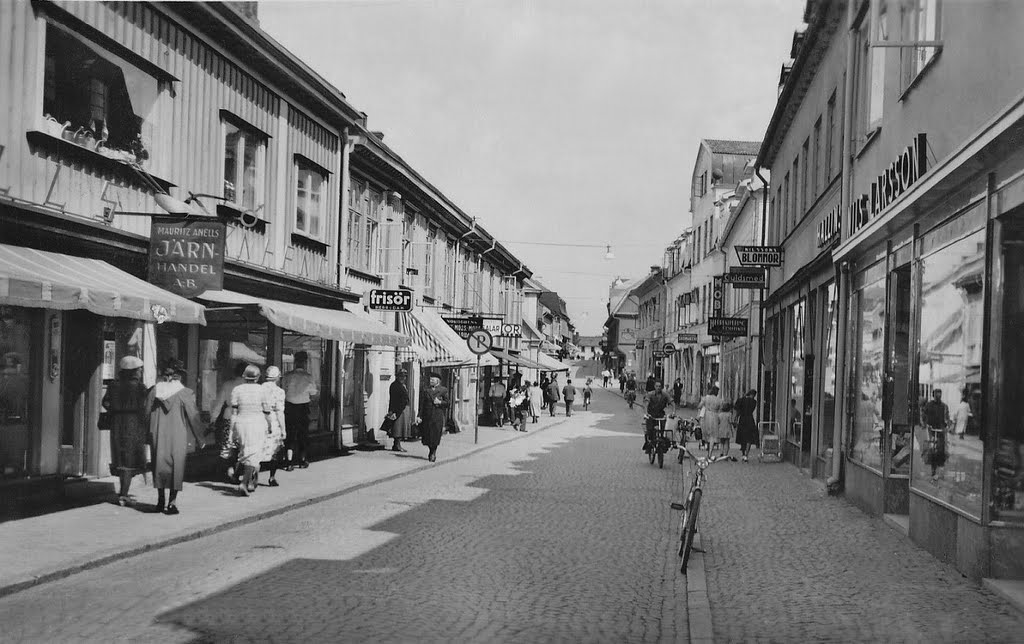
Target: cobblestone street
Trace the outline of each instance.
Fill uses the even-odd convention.
[[[640,406],[629,413],[616,392],[597,390],[592,409],[505,444],[271,518],[110,564],[0,598],[4,642],[138,641],[573,642],[688,641],[687,578],[676,571],[677,517],[667,504],[681,495],[681,473],[672,453],[663,471],[649,464],[639,449]],[[820,641],[1019,641],[1024,619],[1003,601],[965,579],[883,524],[824,491],[787,464],[722,463],[713,466],[700,521],[705,565],[715,641],[815,642]]]

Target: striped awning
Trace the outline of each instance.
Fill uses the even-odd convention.
[[[259,312],[275,325],[304,335],[337,341],[368,345],[401,347],[410,345],[409,337],[388,328],[379,322],[367,316],[344,310],[328,309],[278,301],[241,294],[231,291],[205,291],[198,297],[203,300],[225,304],[248,305],[258,306]]]
[[[428,310],[413,311],[398,313],[399,329],[410,337],[413,349],[422,365],[430,367],[468,367],[477,365],[477,356],[470,351],[466,342],[437,314]],[[486,353],[480,360],[480,366],[496,366],[499,362]]]
[[[541,352],[538,352],[537,361],[541,364],[543,369],[547,371],[569,371],[570,367],[564,363]]]
[[[493,348],[490,353],[496,358],[509,364],[515,365],[530,369],[549,370],[542,365],[522,355],[511,354],[509,351],[499,348]]]
[[[150,322],[170,322],[205,325],[204,306],[160,288],[115,267],[104,261],[4,244],[0,244],[0,304],[23,307],[62,310],[84,309],[101,316],[129,318]]]

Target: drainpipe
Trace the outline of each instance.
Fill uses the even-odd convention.
[[[455,268],[459,266],[461,259],[461,248],[463,240],[469,235],[476,232],[476,222],[477,218],[473,217],[471,220],[471,224],[469,230],[458,238],[455,245],[455,265],[452,270],[455,270],[456,275],[454,281],[456,290],[454,300],[452,303],[453,308],[457,308],[454,302],[458,300],[458,270]],[[468,275],[462,275],[463,279],[468,279]],[[463,266],[463,270],[467,267]]]
[[[834,420],[832,475],[827,479],[826,484],[830,493],[836,493],[841,485],[842,460],[846,453],[845,421],[851,410],[847,393],[846,343],[849,299],[849,262],[844,262],[837,272],[838,323],[837,330],[837,385],[842,395],[837,397],[841,407]],[[851,2],[847,4],[847,52],[843,102],[843,135],[839,143],[842,162],[841,171],[841,222],[849,210],[852,187],[852,110],[854,81],[852,72],[855,60],[855,37],[853,26],[856,14],[855,3]],[[840,240],[843,235],[841,226]]]
[[[763,307],[764,293],[768,290],[770,277],[770,269],[766,269],[766,275],[765,290],[759,290],[758,300],[759,316],[759,324],[757,390],[762,398],[762,408],[767,401],[763,398],[765,394],[762,388],[762,383],[764,359],[764,311]],[[761,246],[766,245],[767,213],[769,183],[761,174],[761,167],[755,164],[754,169],[755,174],[762,184],[762,208],[761,231]]]

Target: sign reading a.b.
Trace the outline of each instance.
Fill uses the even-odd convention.
[[[226,226],[223,221],[193,220],[182,222],[164,222],[156,221],[152,223],[149,255],[148,282],[184,297],[194,297],[208,290],[223,290],[224,251]]]
[[[392,311],[411,311],[412,307],[413,295],[411,291],[400,289],[374,289],[370,291],[368,306],[369,310]]]

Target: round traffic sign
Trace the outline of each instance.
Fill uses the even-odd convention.
[[[676,349],[675,345],[669,342],[664,344],[663,350],[666,354],[670,355],[675,353]]]
[[[467,344],[471,352],[477,355],[481,355],[488,352],[491,349],[493,338],[490,332],[484,329],[479,329],[471,332],[467,339]]]

